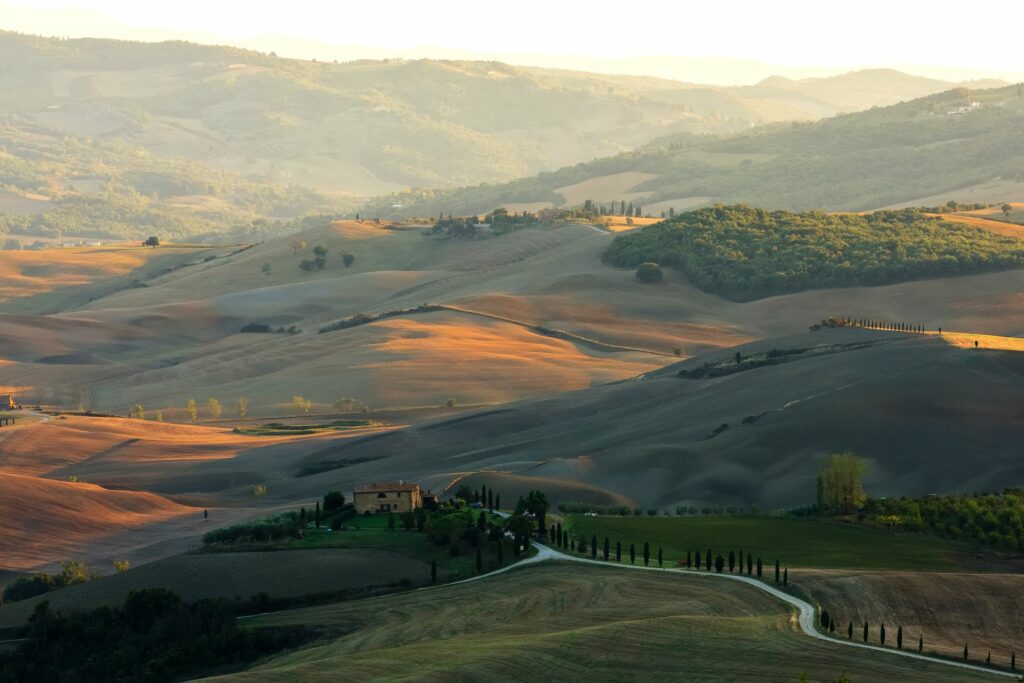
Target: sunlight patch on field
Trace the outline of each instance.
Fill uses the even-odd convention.
[[[158,253],[166,253],[165,249],[155,250],[134,246],[128,247],[119,246],[115,247],[82,247],[33,251],[0,251],[0,301],[29,296],[66,287],[83,285],[130,272]]]
[[[1024,338],[1010,337],[959,332],[948,332],[944,331],[941,336],[950,345],[960,348],[975,348],[975,342],[978,342],[977,349],[1009,351],[1024,351]]]
[[[951,214],[926,214],[931,216],[940,218],[944,220],[960,223],[985,230],[997,234],[1020,238],[1024,238],[1024,225],[1018,225],[999,220],[990,219],[973,215]]]

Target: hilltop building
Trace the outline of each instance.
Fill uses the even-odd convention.
[[[419,485],[402,482],[375,482],[356,485],[353,495],[353,503],[358,514],[385,512],[404,512],[417,509],[423,506],[425,498],[436,501],[437,497],[429,492],[422,493]]]

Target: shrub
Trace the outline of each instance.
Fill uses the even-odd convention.
[[[657,263],[651,262],[645,262],[640,265],[636,272],[635,277],[639,282],[647,284],[661,282],[663,279],[663,272],[661,268]]]

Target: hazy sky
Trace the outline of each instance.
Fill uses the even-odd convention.
[[[598,0],[513,0],[501,3],[485,0],[256,0],[250,2],[214,0],[0,0],[0,27],[32,33],[148,39],[175,37],[253,45],[252,39],[269,35],[293,37],[332,45],[361,46],[398,50],[421,47],[492,53],[568,54],[617,59],[645,56],[727,57],[786,65],[839,67],[924,65],[960,67],[959,75],[1024,73],[1024,55],[1012,30],[1024,21],[1024,3],[1019,0],[844,0],[705,0],[701,2],[638,0],[611,3]]]

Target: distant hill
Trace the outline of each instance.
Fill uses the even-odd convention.
[[[561,190],[587,182],[607,188],[587,198],[600,202],[623,199],[643,203],[648,212],[717,201],[793,210],[818,209],[856,211],[897,204],[906,205],[960,193],[962,201],[1007,201],[1024,192],[1024,87],[1018,85],[982,90],[959,88],[886,107],[810,122],[767,125],[741,134],[725,136],[667,136],[637,150],[500,185],[483,185],[454,191],[382,198],[368,210],[385,213],[394,204],[404,204],[403,213],[431,215],[439,211],[458,213],[482,212],[504,204],[563,205],[571,202]],[[975,186],[999,180],[996,190],[975,193]],[[632,178],[632,182],[612,186],[597,179]]]
[[[128,235],[131,224],[153,229],[172,237],[200,234],[264,218],[291,218],[315,211],[330,213],[353,207],[353,200],[419,187],[442,188],[501,182],[635,149],[658,137],[692,146],[692,135],[728,135],[773,122],[813,119],[887,104],[951,88],[954,84],[878,69],[829,78],[796,80],[773,78],[749,87],[704,86],[663,79],[520,67],[489,61],[390,60],[331,63],[284,59],[254,51],[181,42],[144,43],[91,39],[63,40],[0,32],[0,147],[0,186],[23,193],[0,205],[1,213],[42,215],[14,226],[19,232],[68,230],[70,223],[89,234]],[[25,192],[58,201],[46,207],[25,205]],[[187,216],[172,215],[183,207]]]

